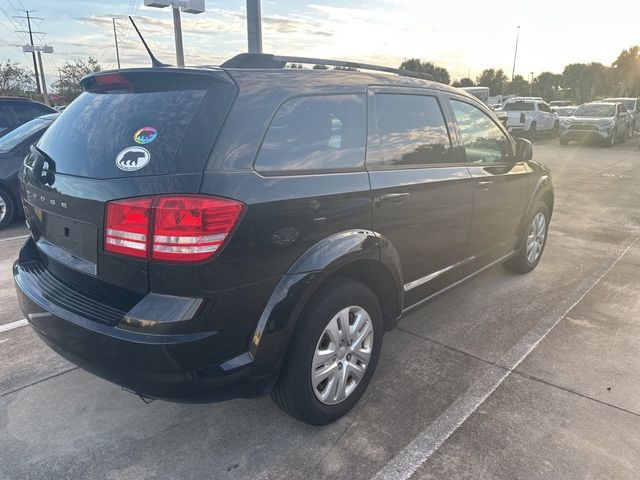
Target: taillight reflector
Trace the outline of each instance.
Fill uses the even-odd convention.
[[[176,196],[161,196],[122,200],[108,203],[105,227],[105,250],[109,252],[156,260],[178,262],[197,262],[212,257],[221,247],[235,226],[244,208],[242,203],[232,200],[200,195],[178,195]]]

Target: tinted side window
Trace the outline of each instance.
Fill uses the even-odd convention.
[[[265,172],[282,171],[339,170],[363,168],[366,142],[366,95],[331,95],[295,98],[287,101],[278,110],[268,130],[255,163],[256,170]]]
[[[48,113],[52,113],[47,109],[42,108],[38,105],[14,105],[13,108],[16,115],[18,119],[19,123],[24,123],[35,118]]]
[[[475,106],[452,99],[451,104],[455,114],[466,153],[467,161],[471,163],[491,163],[511,161],[513,154],[511,141],[487,115]]]
[[[451,144],[444,118],[437,99],[433,96],[402,94],[390,94],[380,93],[375,95],[375,110],[374,119],[375,129],[379,139],[380,155],[372,155],[368,165],[401,166],[410,166],[449,163],[453,161]]]
[[[1,106],[0,109],[0,131],[2,130],[10,127],[9,120],[6,115],[4,110]]]
[[[540,111],[548,113],[552,113],[552,112],[548,105],[544,103],[539,103],[538,105]]]

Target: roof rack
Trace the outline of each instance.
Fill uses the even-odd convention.
[[[434,77],[430,74],[369,64],[328,59],[290,56],[279,56],[271,54],[247,53],[242,53],[224,62],[220,67],[225,68],[258,69],[281,69],[285,68],[286,64],[294,63],[322,65],[376,71],[396,74],[401,76],[434,81]]]

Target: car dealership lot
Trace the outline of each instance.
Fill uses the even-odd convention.
[[[232,401],[213,405],[180,405],[157,401],[147,405],[134,396],[71,365],[44,346],[28,326],[12,323],[22,319],[13,290],[11,267],[27,231],[18,224],[0,234],[0,479],[27,478],[369,478],[377,474],[382,478],[528,478],[636,478],[640,469],[640,344],[640,240],[640,155],[637,138],[609,149],[598,146],[559,146],[554,138],[535,142],[534,158],[551,166],[556,190],[556,205],[547,248],[538,269],[526,276],[514,275],[497,266],[403,319],[398,328],[386,336],[378,370],[364,398],[347,417],[325,428],[309,427],[283,414],[268,398]]]

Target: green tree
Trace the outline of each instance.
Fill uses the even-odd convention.
[[[70,104],[74,99],[82,93],[82,89],[80,85],[80,80],[87,74],[101,71],[101,67],[95,58],[89,57],[87,61],[77,59],[73,62],[68,62],[60,69],[60,79],[52,84],[53,92],[60,97],[62,104]]]
[[[571,89],[571,98],[578,103],[583,103],[594,99],[594,98],[606,96],[613,92],[615,89],[611,82],[612,73],[611,69],[597,62],[593,62],[588,64],[570,64],[566,66],[563,72],[563,87]]]
[[[436,66],[430,62],[423,62],[417,58],[414,58],[403,61],[399,68],[403,70],[413,71],[415,72],[431,74],[438,83],[450,84],[451,80],[449,73],[445,68]]]
[[[479,86],[489,87],[491,96],[500,95],[504,93],[504,85],[507,84],[507,78],[503,70],[490,68],[491,69],[485,69],[476,79],[476,84]]]
[[[457,87],[472,87],[475,85],[472,79],[466,77],[459,80],[455,80],[452,84],[452,86]]]
[[[518,96],[529,96],[530,92],[530,85],[528,81],[524,77],[520,75],[516,75],[511,82],[509,82],[505,88],[505,93]]]
[[[562,75],[549,72],[543,72],[534,79],[533,86],[533,91],[535,95],[539,96],[548,101],[558,100],[558,92],[563,80]]]
[[[640,96],[640,46],[634,46],[630,48],[623,50],[612,65],[612,72],[611,79],[618,90],[617,94],[625,96],[636,97]]]
[[[35,90],[35,82],[33,73],[31,73],[25,68],[16,62],[6,60],[4,63],[0,61],[0,96],[24,96],[28,93],[26,92]]]

